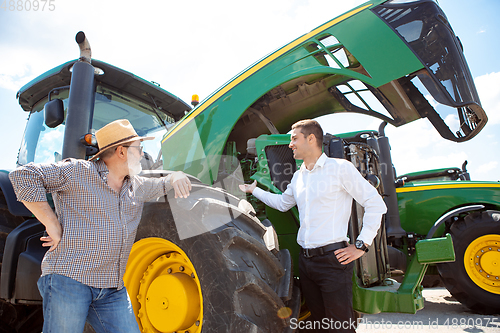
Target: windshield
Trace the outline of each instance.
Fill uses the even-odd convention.
[[[153,136],[154,140],[142,142],[144,152],[143,169],[154,169],[162,167],[161,154],[161,140],[167,129],[164,124],[169,128],[174,120],[162,113],[156,113],[151,106],[137,101],[105,87],[97,86],[95,97],[94,112],[91,131],[93,133],[112,121],[119,119],[129,119],[139,136]],[[44,122],[44,111],[43,107],[48,100],[44,99],[36,105],[30,115],[21,146],[17,165],[22,165],[30,162],[41,163],[51,163],[60,161],[62,157],[62,150],[65,127],[65,122],[55,128],[48,128]],[[63,102],[66,120],[68,100],[68,90],[58,96]]]

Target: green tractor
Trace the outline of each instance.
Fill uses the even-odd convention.
[[[157,139],[144,143],[143,176],[158,177],[168,174],[168,170],[182,170],[192,177],[193,191],[188,199],[175,199],[172,192],[160,200],[146,204],[124,278],[140,328],[145,332],[294,332],[293,320],[306,318],[308,313],[301,303],[300,282],[296,277],[298,213],[295,208],[286,213],[277,212],[236,189],[244,181],[257,180],[261,187],[276,193],[284,191],[297,165],[288,146],[290,126],[297,120],[342,112],[355,112],[379,118],[384,122],[378,130],[325,136],[324,149],[328,156],[349,159],[383,196],[389,210],[369,253],[358,260],[354,276],[354,308],[361,313],[396,312],[414,313],[423,307],[421,282],[430,265],[432,273],[439,274],[454,297],[476,312],[489,313],[500,312],[500,272],[497,265],[500,255],[500,184],[469,181],[466,172],[457,169],[429,171],[423,174],[395,177],[385,125],[400,126],[420,118],[427,118],[445,139],[461,142],[473,138],[487,122],[459,42],[440,7],[433,1],[396,1],[374,0],[363,4],[305,34],[249,67],[193,108],[157,85],[104,62],[90,59],[88,42],[82,32],[76,35],[82,56],[48,71],[21,88],[17,95],[21,108],[30,113],[17,164],[55,162],[68,157],[87,159],[97,152],[92,133],[115,119],[127,118],[140,135],[153,136]],[[44,250],[39,239],[45,229],[15,197],[6,172],[0,172],[0,257],[2,261],[0,287],[0,329],[9,332],[39,332],[41,327],[41,299],[36,286]],[[461,126],[453,132],[425,96],[454,109]],[[362,208],[354,202],[348,237],[355,239],[362,225]],[[405,275],[400,284],[390,277],[397,271]]]

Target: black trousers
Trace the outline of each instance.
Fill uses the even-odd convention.
[[[354,262],[344,265],[340,264],[333,251],[323,255],[307,258],[301,253],[299,261],[300,285],[305,298],[306,304],[311,313],[309,320],[305,327],[314,328],[306,331],[311,332],[355,332],[355,320],[352,301],[352,278]]]

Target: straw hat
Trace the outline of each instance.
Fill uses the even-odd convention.
[[[100,156],[105,150],[121,145],[139,140],[141,141],[154,139],[154,137],[142,137],[137,134],[133,127],[127,119],[120,119],[110,123],[98,130],[95,134],[99,149],[99,152],[89,159],[93,160]]]

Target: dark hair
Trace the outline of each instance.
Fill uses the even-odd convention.
[[[319,148],[322,148],[323,144],[323,131],[320,125],[317,121],[308,119],[304,120],[299,121],[292,125],[292,129],[296,129],[296,128],[300,129],[300,132],[307,138],[310,134],[314,134],[317,144]]]
[[[115,152],[118,147],[117,145],[116,147],[112,147],[105,150],[99,155],[99,159],[104,160],[105,160],[111,157]]]

